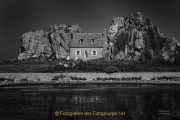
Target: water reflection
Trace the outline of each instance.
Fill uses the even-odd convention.
[[[99,120],[104,119],[108,119],[109,116],[86,115],[76,116],[55,115],[55,111],[61,112],[59,111],[68,112],[77,112],[75,111],[84,112],[94,112],[92,111],[101,112],[112,112],[125,111],[125,116],[114,116],[114,119],[124,118],[131,114],[134,109],[144,112],[150,111],[167,110],[171,112],[176,109],[180,108],[180,101],[179,103],[180,98],[179,93],[180,95],[180,90],[178,86],[174,87],[175,86],[166,86],[168,85],[160,86],[139,86],[134,85],[134,87],[130,86],[123,87],[121,84],[120,87],[116,85],[101,85],[89,85],[87,86],[83,85],[73,86],[72,89],[66,90],[68,88],[62,87],[66,89],[61,89],[61,87],[56,88],[48,87],[49,88],[58,89],[53,91],[49,90],[41,90],[46,88],[42,87],[35,89],[31,89],[9,90],[1,90],[0,97],[1,101],[0,106],[0,117],[1,115],[5,118],[10,118],[9,114],[13,115],[14,118],[19,119],[25,119],[52,120],[61,118],[62,119],[95,119]],[[94,89],[98,87],[97,86],[105,89]],[[86,88],[88,90],[83,90]]]

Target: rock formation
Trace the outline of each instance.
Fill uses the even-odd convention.
[[[165,60],[172,61],[180,61],[180,44],[177,39],[172,37],[168,38],[164,37],[163,34],[156,25],[154,25],[150,19],[145,19],[141,13],[137,12],[138,13],[134,13],[129,17],[114,17],[111,22],[109,30],[105,30],[101,33],[105,41],[103,46],[104,48],[103,53],[104,57],[108,59],[125,60],[133,60],[137,61],[141,60],[150,59],[150,60],[159,58]],[[41,30],[37,30],[36,32],[28,32],[22,35],[21,40],[21,44],[20,53],[18,57],[19,60],[27,59],[32,58],[56,58],[56,59],[60,58],[69,57],[69,46],[73,39],[76,33],[81,33],[81,29],[77,24],[69,26],[63,24],[58,26],[56,25],[49,27],[49,32],[45,32]]]
[[[109,59],[130,60],[137,60],[135,61],[142,59],[142,60],[147,59],[161,58],[167,60],[173,61],[175,58],[171,57],[176,55],[177,57],[177,52],[180,46],[178,41],[174,38],[165,38],[157,26],[153,25],[152,21],[149,19],[144,19],[141,13],[137,12],[138,13],[134,13],[129,17],[116,17],[112,19],[110,27],[108,31],[108,40],[107,42],[109,47],[107,48],[110,52],[109,53]]]
[[[51,26],[49,28],[49,32],[45,32],[41,30],[37,30],[36,32],[28,32],[23,34],[21,38],[21,44],[20,53],[18,57],[18,60],[23,60],[31,58],[51,58],[49,57],[56,58],[64,57],[68,56],[69,52],[69,44],[71,37],[74,34],[81,32],[81,28],[77,24],[69,26],[67,26],[64,24],[58,26],[57,25]]]
[[[52,55],[51,45],[50,44],[48,40],[45,36],[45,32],[42,31],[42,30],[38,30],[35,32],[29,32],[22,35],[21,40],[21,44],[20,53],[18,57],[18,60],[21,60],[31,58],[47,57],[47,58]]]

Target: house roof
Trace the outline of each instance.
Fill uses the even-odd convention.
[[[98,47],[102,48],[104,43],[106,39],[103,37],[102,33],[78,33],[74,35],[72,41],[71,39],[70,47],[73,48],[85,48],[83,47],[88,48],[100,48]]]

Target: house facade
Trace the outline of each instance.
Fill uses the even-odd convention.
[[[78,33],[74,35],[72,41],[71,39],[70,48],[70,58],[77,60],[77,59],[88,60],[99,58],[102,58],[103,56],[103,49],[104,49],[103,45],[104,45],[106,41],[106,37],[103,37],[102,33]]]

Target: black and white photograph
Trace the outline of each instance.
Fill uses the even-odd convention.
[[[0,120],[180,120],[180,0],[0,0]]]

